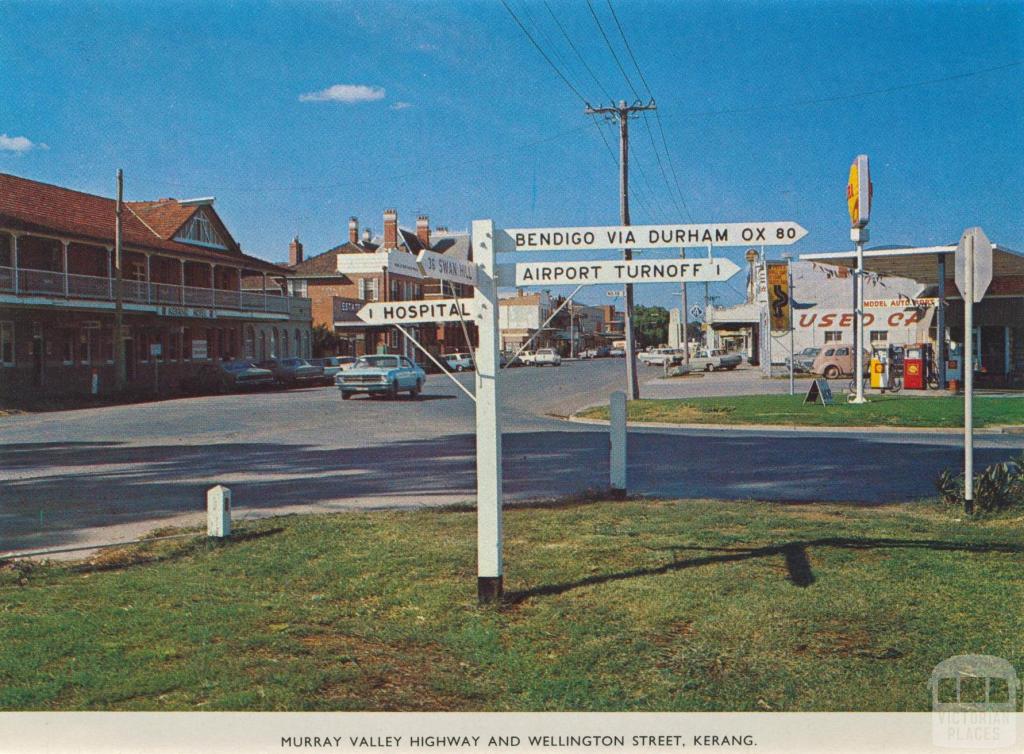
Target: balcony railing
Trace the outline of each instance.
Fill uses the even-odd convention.
[[[216,308],[246,311],[264,311],[288,315],[292,310],[289,297],[263,292],[228,290],[131,280],[122,280],[122,301],[129,303],[145,303]],[[23,269],[14,270],[10,267],[0,267],[0,293],[13,293],[58,298],[115,301],[115,281],[107,277],[68,274],[58,271]]]

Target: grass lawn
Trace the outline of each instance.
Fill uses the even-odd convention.
[[[218,548],[201,537],[148,544],[77,565],[7,564],[0,571],[0,710],[927,710],[927,683],[932,666],[955,653],[990,653],[1024,665],[1024,583],[1022,518],[958,523],[951,513],[927,505],[864,507],[687,501],[628,501],[511,509],[506,513],[507,602],[499,611],[475,605],[475,513],[457,510],[385,511],[247,521],[236,539]]]
[[[759,395],[656,400],[647,399],[628,402],[628,420],[642,422],[827,426],[848,426],[963,427],[963,398],[954,396],[919,398],[888,396],[870,396],[870,402],[859,406],[846,404],[844,394],[837,395],[835,405],[804,404],[804,395]],[[1024,424],[1024,396],[1018,397],[976,397],[974,404],[975,427]],[[609,413],[606,405],[585,410],[577,415],[586,418],[607,419]]]

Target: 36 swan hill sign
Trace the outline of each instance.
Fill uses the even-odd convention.
[[[594,250],[620,248],[676,248],[688,246],[733,246],[747,244],[770,245],[790,245],[804,237],[808,231],[798,224],[790,221],[766,222],[666,225],[640,225],[624,226],[509,229],[505,231],[516,251]],[[514,249],[499,246],[497,251],[510,251]]]

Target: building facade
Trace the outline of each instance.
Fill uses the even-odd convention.
[[[310,301],[283,295],[284,269],[243,253],[213,208],[213,198],[125,202],[122,211],[122,282],[118,291],[115,250],[116,202],[112,199],[0,173],[0,394],[11,396],[108,393],[114,389],[114,322],[118,299],[122,307],[127,388],[135,392],[173,392],[203,364],[220,360],[308,354],[310,350]],[[247,276],[260,280],[259,289],[243,291],[241,282]]]
[[[415,256],[425,249],[466,261],[470,260],[471,246],[468,233],[450,233],[444,227],[431,230],[428,216],[419,215],[415,232],[399,227],[397,211],[390,208],[383,213],[383,235],[375,238],[368,228],[360,229],[357,217],[349,218],[347,241],[307,259],[297,237],[290,246],[287,289],[295,295],[308,296],[312,303],[313,324],[325,327],[339,339],[339,352],[343,355],[360,355],[370,353],[402,353],[418,361],[424,360],[422,355],[395,327],[366,325],[355,314],[365,304],[380,301],[402,301],[473,296],[473,290],[466,286],[444,284],[434,279],[424,278],[415,265]],[[468,342],[475,342],[475,325],[469,324],[464,332],[461,323],[413,326],[409,332],[434,355],[467,350]],[[246,286],[256,282],[247,279]]]

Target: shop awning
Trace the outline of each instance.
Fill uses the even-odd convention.
[[[947,279],[952,278],[954,272],[956,245],[926,247],[901,247],[897,246],[877,247],[864,250],[864,267],[866,271],[879,274],[909,278],[923,285],[936,285],[938,281],[938,255],[944,255]],[[1003,276],[1024,276],[1024,254],[994,243],[993,248],[993,275],[997,278]],[[799,260],[816,262],[851,268],[857,267],[855,249],[838,252],[818,252],[799,255]]]

